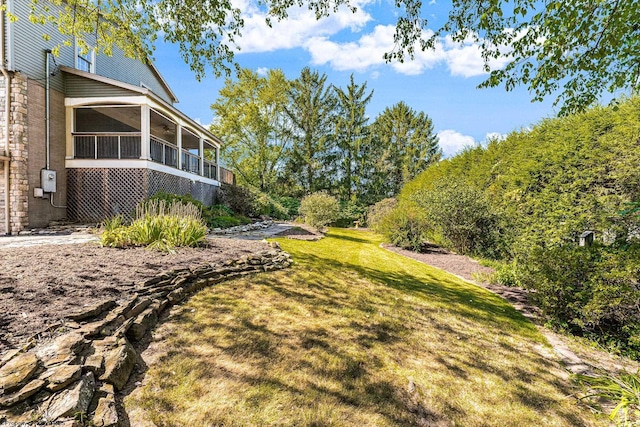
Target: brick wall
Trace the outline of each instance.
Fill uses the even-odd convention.
[[[34,197],[34,188],[41,187],[41,169],[46,168],[46,96],[44,86],[40,83],[29,79],[28,86],[29,107],[28,112],[28,177],[29,190],[27,195],[29,207],[28,223],[29,227],[45,227],[53,220],[61,220],[66,218],[66,209],[53,207],[48,194],[44,199]],[[55,90],[50,91],[50,169],[57,172],[57,190],[54,196],[54,201],[57,206],[65,206],[67,197],[66,183],[67,179],[65,165],[65,117],[64,94]]]

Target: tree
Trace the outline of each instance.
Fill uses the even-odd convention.
[[[336,157],[337,177],[340,182],[338,187],[342,200],[350,200],[358,188],[358,176],[363,176],[362,150],[368,141],[368,118],[365,110],[373,95],[373,91],[366,95],[366,82],[361,85],[356,84],[352,74],[350,78],[350,82],[346,89],[334,88],[338,101],[338,116],[335,123],[335,135],[337,147]]]
[[[386,59],[403,61],[412,58],[416,50],[436,48],[443,36],[457,42],[472,41],[479,43],[489,77],[481,86],[487,87],[503,84],[508,91],[521,84],[529,88],[536,101],[560,90],[556,103],[562,104],[561,114],[578,111],[595,102],[604,91],[640,90],[640,10],[635,2],[621,0],[599,1],[578,0],[571,2],[552,0],[542,2],[535,0],[455,0],[446,22],[434,32],[428,31],[421,0],[398,0],[395,4],[398,9],[395,38],[396,47],[385,55]],[[229,71],[243,26],[242,11],[229,0],[31,0],[34,7],[32,22],[53,22],[72,42],[74,37],[97,36],[98,50],[110,51],[115,44],[130,55],[145,59],[151,55],[158,34],[162,34],[165,41],[179,45],[184,59],[199,77],[203,77],[207,64],[216,72]],[[286,19],[291,6],[307,6],[319,19],[335,12],[341,4],[349,6],[349,0],[268,0],[263,3],[268,12],[266,21]],[[504,69],[490,69],[490,59],[505,55],[509,61]],[[50,1],[63,9],[61,13],[46,8],[46,1]]]
[[[239,70],[237,82],[227,78],[218,99],[211,107],[214,112],[215,118],[211,130],[225,140],[223,148],[225,157],[236,172],[239,182],[252,185],[267,193],[274,190],[277,175],[283,164],[287,150],[290,146],[290,123],[284,110],[288,102],[287,93],[291,85],[281,70],[270,70],[266,77],[260,77],[257,73],[247,69]]]
[[[380,186],[383,196],[390,197],[398,194],[403,185],[416,176],[434,162],[440,159],[442,152],[438,145],[438,137],[434,134],[432,121],[426,113],[415,111],[403,102],[399,102],[392,107],[387,107],[376,119],[373,125],[373,132],[381,151],[376,163],[376,170],[378,177],[383,179]]]
[[[326,166],[333,141],[332,137],[335,117],[336,99],[331,85],[326,85],[327,75],[313,71],[305,67],[298,78],[292,82],[292,86],[289,93],[290,103],[286,110],[293,127],[293,145],[288,162],[287,170],[297,186],[301,189],[303,194],[309,194],[325,188],[329,173]]]

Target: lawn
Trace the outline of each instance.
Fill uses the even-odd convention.
[[[134,426],[145,418],[159,426],[454,426],[569,426],[608,425],[570,397],[574,391],[559,365],[540,355],[549,351],[535,327],[499,297],[446,273],[379,248],[380,238],[372,233],[354,230],[331,229],[326,238],[316,242],[280,240],[281,246],[293,256],[295,264],[288,270],[251,276],[219,284],[192,297],[182,311],[155,331],[158,344],[142,386],[124,400]]]

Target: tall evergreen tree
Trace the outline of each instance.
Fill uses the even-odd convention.
[[[292,149],[287,164],[287,174],[299,194],[308,194],[326,188],[329,177],[328,160],[334,142],[332,137],[336,110],[336,97],[331,85],[326,84],[327,76],[305,67],[298,78],[293,81],[289,94],[290,100],[286,111],[293,127]]]
[[[374,91],[366,93],[366,82],[361,85],[356,84],[352,74],[350,78],[350,82],[346,89],[334,88],[338,101],[338,116],[335,121],[336,155],[336,162],[337,172],[336,177],[339,181],[337,186],[342,200],[351,200],[353,196],[357,196],[360,188],[358,176],[363,164],[361,157],[361,150],[367,142],[369,128],[366,113],[366,106],[371,100]]]
[[[379,148],[379,156],[375,162],[376,174],[378,178],[378,190],[383,197],[389,197],[398,194],[403,185],[424,170],[431,164],[440,159],[442,152],[438,144],[438,137],[434,133],[432,121],[425,112],[417,112],[402,101],[391,107],[387,107],[375,120],[372,132]]]

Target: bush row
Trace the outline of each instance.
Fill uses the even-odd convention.
[[[554,324],[577,334],[584,335],[631,355],[640,356],[640,317],[637,313],[639,305],[640,231],[640,97],[617,104],[616,108],[598,107],[580,115],[545,120],[531,129],[514,132],[505,139],[490,141],[487,146],[468,148],[458,155],[432,166],[404,187],[396,202],[382,201],[369,210],[369,225],[400,246],[418,250],[426,239],[458,252],[493,260],[496,267],[494,279],[502,284],[525,286],[534,290],[535,300]],[[579,235],[587,230],[595,231],[597,245],[587,249],[578,246]]]

